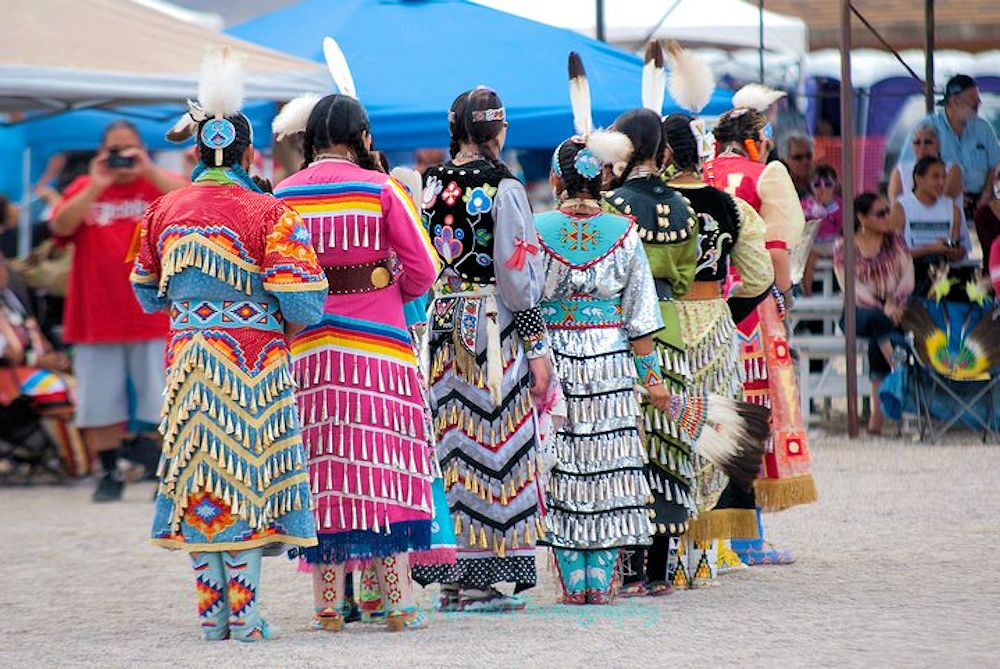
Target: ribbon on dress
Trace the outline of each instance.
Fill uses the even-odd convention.
[[[539,250],[538,246],[531,244],[520,238],[516,238],[514,242],[514,251],[505,263],[506,267],[510,269],[522,270],[527,258],[527,254],[536,255]]]

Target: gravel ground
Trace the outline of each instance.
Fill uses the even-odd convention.
[[[797,552],[798,563],[785,567],[762,567],[721,577],[717,587],[676,593],[664,599],[627,600],[610,607],[565,607],[556,604],[555,575],[544,565],[528,611],[514,615],[432,615],[429,630],[394,635],[356,623],[339,635],[310,632],[307,625],[311,609],[310,579],[283,558],[264,561],[263,609],[270,622],[284,631],[281,640],[253,645],[200,642],[194,613],[193,580],[186,556],[152,547],[145,540],[151,513],[152,484],[130,486],[122,503],[98,506],[89,502],[90,482],[70,487],[0,488],[0,565],[0,666],[202,667],[463,666],[471,665],[644,667],[669,665],[777,667],[876,666],[996,666],[996,639],[1000,637],[1000,581],[991,565],[1000,548],[998,527],[1000,446],[981,446],[973,435],[941,447],[816,435],[812,441],[821,502],[770,517],[768,536]],[[420,597],[428,607],[435,593],[426,590]]]

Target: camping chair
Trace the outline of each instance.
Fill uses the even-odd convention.
[[[902,324],[908,333],[912,354],[909,358],[908,381],[917,412],[921,440],[936,443],[954,426],[960,423],[972,429],[982,431],[983,442],[996,442],[998,438],[996,407],[1000,375],[1000,324],[993,317],[993,305],[981,306],[976,304],[942,300],[918,299],[909,304]]]

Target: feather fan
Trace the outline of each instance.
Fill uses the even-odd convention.
[[[734,108],[748,108],[763,113],[773,104],[787,95],[784,91],[777,90],[755,83],[751,83],[741,88],[733,97],[732,101]]]
[[[283,106],[272,122],[272,130],[276,139],[280,140],[295,134],[305,132],[309,117],[312,111],[322,98],[320,94],[305,94],[290,101]]]
[[[328,36],[323,39],[323,47],[324,55],[328,69],[340,93],[359,100],[357,90],[346,58],[341,48],[334,38]]]
[[[646,49],[642,74],[642,103],[644,107],[653,111],[661,116],[665,94],[665,78],[663,52],[659,41],[649,41]]]
[[[715,87],[714,77],[710,68],[701,58],[689,51],[682,49],[675,41],[669,41],[667,47],[670,69],[669,88],[672,98],[683,108],[694,114],[701,112],[710,100]]]
[[[202,63],[198,89],[198,102],[207,117],[218,116],[229,116],[238,113],[242,107],[244,95],[244,75],[242,59],[233,52],[227,44],[220,47],[209,47]]]
[[[578,53],[570,52],[568,61],[570,98],[574,123],[577,134],[585,138],[589,136],[593,127],[591,111],[591,101],[589,85],[583,63]]]

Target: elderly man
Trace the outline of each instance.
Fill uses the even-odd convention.
[[[814,145],[811,137],[798,131],[792,131],[784,137],[779,150],[779,157],[785,164],[796,190],[797,195],[801,199],[810,193],[810,185],[814,167],[813,161],[814,153]]]
[[[978,116],[981,100],[980,91],[974,78],[960,73],[949,79],[946,85],[943,99],[938,103],[944,108],[926,118],[936,128],[940,144],[940,156],[946,163],[959,165],[962,170],[965,209],[966,217],[971,220],[975,209],[989,200],[992,190],[995,169],[1000,163],[1000,145],[995,132],[989,123]],[[912,142],[907,141],[900,162],[913,160]]]

